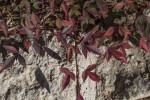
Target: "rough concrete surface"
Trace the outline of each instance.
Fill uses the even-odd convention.
[[[81,89],[81,93],[85,100],[135,100],[146,97],[150,96],[150,79],[149,75],[150,67],[150,55],[143,50],[140,50],[135,46],[129,42],[129,43],[134,48],[127,50],[127,58],[128,64],[122,63],[118,61],[113,58],[108,63],[103,56],[98,56],[93,54],[89,54],[87,60],[81,55],[78,56],[78,61],[80,72],[80,80],[79,78]],[[56,52],[61,56],[62,60],[58,61],[50,57],[47,60],[47,56],[42,57],[38,57],[31,46],[30,50],[28,54],[24,52],[21,54],[26,58],[27,67],[24,69],[16,60],[14,65],[10,68],[0,73],[0,100],[76,100],[76,83],[71,80],[69,85],[62,93],[61,88],[61,82],[64,74],[60,72],[59,68],[63,66],[68,68],[75,73],[75,61],[72,59],[71,63],[67,61],[66,53],[60,45],[56,42],[56,38],[53,38],[48,47],[52,49]],[[84,84],[81,78],[81,74],[86,67],[91,64],[97,63],[97,67],[95,71],[100,77],[101,81],[98,83],[94,82],[88,78]],[[107,48],[103,46],[99,48],[103,53]],[[2,66],[2,59],[0,63]]]

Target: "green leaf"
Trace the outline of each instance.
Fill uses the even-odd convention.
[[[39,9],[38,3],[34,3],[33,5],[35,9]]]
[[[95,20],[91,18],[89,19],[89,23],[94,25],[95,24]]]

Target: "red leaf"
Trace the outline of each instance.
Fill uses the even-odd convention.
[[[86,69],[86,71],[91,71],[96,68],[96,64],[91,64],[93,65],[89,65]]]
[[[120,31],[119,33],[122,34],[124,33],[124,40],[127,40],[128,39],[128,35],[132,34],[131,33],[127,27],[126,26],[124,27],[121,26],[119,27]]]
[[[77,100],[84,100],[81,94],[79,93],[78,92],[78,96]]]
[[[71,79],[75,81],[75,74],[72,72],[69,73]]]
[[[120,2],[116,5],[115,6],[113,9],[114,10],[119,10],[123,8],[124,5],[125,7],[125,2],[122,1]]]
[[[139,46],[140,50],[142,46],[148,53],[149,51],[149,49],[144,39],[141,37],[139,42]]]
[[[101,38],[103,35],[104,37],[105,31],[97,31],[93,36],[96,38]]]
[[[108,50],[107,50],[105,55],[106,57],[107,63],[109,61],[112,55],[110,51]]]
[[[71,22],[66,20],[62,20],[62,22],[61,20],[62,26],[66,27],[70,25],[72,25],[72,23]]]
[[[84,37],[80,37],[77,41],[78,44],[80,44],[83,40]]]
[[[42,32],[40,28],[37,28],[35,32],[36,39],[39,40],[40,38],[41,32]]]
[[[82,77],[84,83],[87,78],[87,71],[86,70],[82,72]]]
[[[121,47],[120,50],[121,53],[125,56],[126,56],[125,48]]]
[[[11,46],[3,45],[3,46],[8,52],[13,53],[18,53],[17,49],[15,47]]]
[[[82,52],[85,58],[87,58],[87,49],[83,44],[82,46]]]
[[[66,17],[67,15],[68,17],[68,8],[66,4],[64,2],[62,5],[62,9],[64,12]]]
[[[50,0],[51,4],[50,2],[50,7],[51,9],[50,10],[53,15],[55,11],[55,0]]]
[[[121,43],[121,46],[126,49],[128,49],[133,48],[127,43]]]
[[[4,21],[2,25],[3,26],[1,26],[3,31],[6,36],[7,36],[8,32],[8,27],[6,23]]]
[[[71,71],[67,68],[63,68],[65,67],[61,68],[60,67],[60,71],[66,74],[69,74],[70,72]]]
[[[70,59],[71,59],[73,54],[72,49],[70,49],[67,55],[68,61],[70,61]]]
[[[3,65],[0,69],[0,73],[1,72],[6,69],[12,66],[14,63],[16,56],[13,56],[11,57],[6,60],[5,61]]]
[[[32,21],[35,26],[40,23],[40,20],[37,15],[34,14],[36,13],[32,13],[32,17],[31,15]]]
[[[28,50],[26,51],[29,51],[29,42],[25,40],[23,42],[24,47]]]
[[[109,27],[104,35],[105,36],[109,36],[113,34],[114,33],[115,27]]]
[[[114,55],[118,57],[125,57],[123,54],[118,51],[113,51],[111,50],[112,55]]]
[[[88,45],[90,46],[86,46],[90,51],[94,53],[99,55],[103,55],[97,47],[93,45]]]
[[[75,52],[76,53],[82,55],[78,47],[76,46],[73,47],[73,48]]]
[[[63,77],[62,84],[62,91],[67,87],[70,81],[70,75],[66,75]]]
[[[26,67],[26,63],[24,57],[19,54],[18,56],[17,54],[17,58],[20,64],[24,66],[22,67]]]
[[[91,80],[98,82],[100,82],[100,79],[98,75],[92,72],[88,71],[87,72],[87,73]]]

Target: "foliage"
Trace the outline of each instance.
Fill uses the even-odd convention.
[[[53,58],[61,61],[61,57],[54,51],[47,47],[48,44],[47,35],[56,36],[58,41],[67,52],[67,58],[69,62],[73,57],[73,53],[75,54],[76,64],[76,75],[67,68],[63,67],[59,70],[65,74],[62,81],[62,91],[69,85],[70,79],[77,82],[77,100],[84,100],[80,92],[79,80],[79,67],[77,63],[77,56],[82,55],[86,58],[88,57],[88,53],[92,53],[91,52],[100,56],[105,56],[108,62],[112,57],[124,63],[127,63],[126,57],[126,53],[125,49],[129,49],[132,47],[126,42],[130,37],[137,38],[139,42],[139,48],[144,48],[149,53],[149,30],[149,20],[142,21],[138,16],[143,10],[150,7],[149,3],[145,0],[118,0],[119,2],[114,5],[112,5],[104,0],[4,0],[0,2],[0,26],[5,36],[9,38],[9,35],[18,35],[22,36],[22,45],[25,47],[22,49],[28,52],[31,45],[34,47],[36,53],[40,56],[44,56],[45,52]],[[24,57],[20,55],[18,50],[14,47],[9,45],[2,45],[8,52],[13,53],[13,56],[7,59],[4,63],[0,70],[0,72],[9,67],[13,65],[16,58],[24,68],[26,65]],[[88,76],[92,80],[96,82],[100,82],[100,79],[98,75],[91,71],[96,68],[96,64],[89,65],[83,72],[82,77],[84,83]],[[122,17],[126,17],[134,13],[138,14],[136,22],[129,25],[124,21],[120,23],[115,22],[116,19],[120,19]],[[18,23],[19,27],[12,30],[8,30],[11,28],[7,23],[9,17],[14,17],[18,18]],[[105,53],[103,53],[99,50],[99,46],[105,45],[103,44],[109,45]],[[41,45],[41,39],[45,37],[45,43]],[[132,33],[137,30],[141,35]],[[52,33],[47,33],[48,29]],[[144,20],[145,19],[149,19],[147,16]]]

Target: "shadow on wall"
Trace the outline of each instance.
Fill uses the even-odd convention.
[[[36,79],[38,82],[42,87],[43,89],[43,87],[47,89],[46,90],[50,93],[50,90],[49,85],[44,74],[42,72],[40,68],[38,67],[35,72]]]

